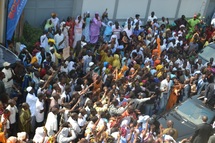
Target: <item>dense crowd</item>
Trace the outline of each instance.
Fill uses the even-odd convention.
[[[171,23],[164,16],[159,21],[154,12],[149,16],[145,24],[139,19],[140,15],[136,13],[135,18],[129,17],[121,26],[118,21],[113,22],[109,20],[107,10],[100,16],[96,12],[92,19],[89,12],[79,15],[74,20],[71,16],[61,22],[54,12],[44,25],[44,33],[35,44],[32,52],[28,52],[28,48],[21,43],[18,57],[21,59],[14,64],[3,62],[3,68],[0,73],[0,142],[5,143],[27,142],[42,143],[51,143],[55,142],[62,143],[161,143],[177,142],[178,134],[173,121],[168,120],[166,125],[161,125],[157,119],[158,116],[170,110],[176,105],[214,85],[215,62],[214,57],[210,57],[210,61],[205,63],[198,57],[198,53],[207,45],[215,41],[215,28],[205,24],[200,15],[195,15],[189,20],[183,15]],[[212,133],[201,137],[197,131],[193,137],[184,139],[179,142],[212,143],[214,137],[211,124],[208,126]],[[205,94],[205,104],[215,107],[215,95]],[[13,42],[9,42],[9,48],[14,52]],[[203,122],[207,123],[207,116],[202,116]]]

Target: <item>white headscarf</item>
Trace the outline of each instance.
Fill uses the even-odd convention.
[[[108,21],[108,26],[112,26],[109,24],[113,24],[113,22],[112,21]]]
[[[46,135],[46,131],[43,129],[46,127],[38,127],[36,130],[35,135],[33,139],[34,142],[38,143],[42,143],[44,142],[42,142],[44,137],[45,137],[44,143],[45,143],[48,141],[48,137]]]

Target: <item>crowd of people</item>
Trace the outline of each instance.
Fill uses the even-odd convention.
[[[69,17],[65,21],[60,21],[55,12],[51,14],[44,27],[44,33],[35,44],[32,52],[28,52],[28,47],[22,44],[18,55],[20,59],[15,64],[4,62],[0,75],[0,142],[5,143],[27,142],[42,143],[51,143],[55,142],[62,143],[161,143],[177,142],[178,134],[173,121],[168,120],[166,125],[161,125],[157,119],[157,116],[171,110],[174,106],[190,97],[200,93],[204,89],[213,91],[215,67],[214,57],[210,57],[210,61],[204,64],[197,54],[207,45],[215,41],[215,29],[210,25],[206,25],[199,14],[188,20],[184,15],[170,24],[168,18],[162,17],[160,21],[153,11],[144,24],[140,19],[140,15],[136,13],[135,18],[129,17],[121,26],[118,21],[113,22],[109,20],[107,10],[100,16],[97,12],[92,19],[89,11],[75,18]],[[200,132],[196,132],[193,137],[184,139],[180,142],[191,142],[196,143],[202,138],[201,143],[212,143],[215,137],[212,126],[208,124],[208,134],[201,138]],[[215,97],[205,92],[205,104],[215,107]],[[66,47],[69,47],[69,57],[64,57]],[[202,116],[203,122],[207,123],[207,116]],[[8,48],[13,49],[12,42]]]

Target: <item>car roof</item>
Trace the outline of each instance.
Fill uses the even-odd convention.
[[[175,117],[175,114],[177,114],[175,109],[176,109],[181,106],[183,106],[183,103],[185,103],[185,102],[190,104],[194,104],[196,106],[200,106],[206,110],[214,112],[214,115],[212,116],[215,116],[215,111],[212,107],[206,106],[208,105],[203,104],[201,100],[199,100],[199,95],[196,95],[189,98],[183,102],[180,104],[179,104],[173,108],[169,111],[160,116],[158,120],[164,126],[162,127],[166,127],[166,121],[168,120],[172,120],[174,122],[174,126],[178,131],[179,135],[177,140],[179,141],[180,140],[184,138],[190,137],[195,131],[197,127],[197,125],[191,122],[184,122],[185,120],[187,121],[186,118],[182,117],[181,119],[176,115]],[[188,110],[190,110],[189,108]]]
[[[4,62],[8,62],[12,64],[13,64],[18,61],[20,61],[20,60],[16,54],[11,51],[7,48],[0,44],[0,68],[3,68],[3,64]]]
[[[204,65],[207,61],[208,63],[211,57],[215,57],[215,43],[212,43],[208,45],[200,51],[199,56],[199,58],[201,58],[203,62]]]

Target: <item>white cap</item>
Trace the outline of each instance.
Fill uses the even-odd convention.
[[[9,62],[5,62],[4,61],[3,66],[6,67],[10,66],[10,63]]]
[[[182,24],[181,26],[180,24],[180,28],[184,27],[186,26]]]
[[[22,44],[20,46],[20,51],[21,51],[26,48],[26,45]]]
[[[123,56],[122,61],[124,61],[128,58],[124,57]]]
[[[33,89],[30,85],[29,87],[27,87],[26,91],[29,92]]]
[[[171,70],[173,71],[177,71],[177,68],[175,67]]]
[[[89,65],[91,68],[94,64],[94,62],[90,62]]]

